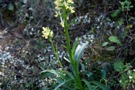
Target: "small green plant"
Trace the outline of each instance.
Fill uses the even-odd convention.
[[[121,1],[120,4],[119,8],[114,11],[111,15],[117,22],[119,25],[124,25],[126,21],[127,24],[129,24],[128,21],[129,23],[129,18],[131,18],[131,16],[129,16],[129,12],[131,9],[132,7],[133,9],[133,6],[130,0],[123,0],[125,1]],[[127,34],[125,32],[122,34]],[[123,16],[124,16],[124,17],[123,18]]]
[[[126,0],[122,2],[120,2],[120,4],[121,6],[116,10],[113,12],[111,16],[114,17],[118,16],[121,12],[122,10],[122,12],[126,11],[130,11],[131,8],[133,8],[133,6],[131,2],[132,1]]]
[[[57,0],[54,2],[56,6],[55,9],[56,9],[56,13],[55,17],[60,17],[61,23],[60,21],[60,25],[64,28],[64,32],[66,39],[66,45],[63,45],[66,49],[68,53],[68,58],[64,59],[70,64],[71,68],[71,71],[66,70],[62,64],[58,54],[58,48],[57,44],[56,47],[53,42],[53,33],[50,29],[49,27],[44,28],[43,26],[43,32],[42,30],[43,35],[42,35],[45,39],[49,39],[49,40],[51,43],[53,51],[55,56],[58,61],[59,65],[61,68],[57,70],[45,70],[41,72],[41,76],[47,76],[47,75],[52,78],[56,81],[56,87],[55,85],[54,90],[62,89],[75,90],[84,90],[82,89],[89,90],[96,90],[94,89],[101,88],[103,90],[107,90],[107,87],[99,82],[95,81],[89,81],[83,78],[81,78],[80,73],[79,67],[80,63],[80,60],[86,47],[87,47],[88,43],[83,43],[82,45],[78,45],[78,41],[76,41],[71,47],[70,41],[70,37],[68,29],[72,23],[73,22],[69,23],[68,22],[70,14],[74,13],[74,6],[73,8],[74,2],[71,0]]]
[[[121,61],[118,61],[114,63],[114,69],[119,72],[121,76],[120,77],[119,82],[120,84],[124,89],[135,84],[135,69],[132,69],[132,67],[130,63],[128,63],[124,65],[125,64]]]

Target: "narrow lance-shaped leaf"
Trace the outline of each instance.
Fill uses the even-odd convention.
[[[82,81],[86,84],[89,90],[93,90],[93,87],[92,86],[87,80],[83,79]]]
[[[73,43],[72,53],[74,56],[76,48],[79,42],[79,39],[76,40],[78,41],[75,41],[74,45]]]
[[[57,90],[66,83],[72,80],[73,79],[68,79],[70,80],[66,80],[58,84],[60,85],[56,86],[54,90]]]
[[[88,42],[84,43],[82,45],[78,45],[75,51],[74,58],[75,60],[79,61],[82,56],[83,53],[85,48],[87,47],[88,43]]]
[[[59,77],[64,78],[64,75],[62,74],[63,73],[57,70],[45,70],[41,72],[41,76],[48,76],[47,72],[48,73],[53,74]]]
[[[111,51],[115,50],[115,46],[110,46],[106,48],[107,51]]]
[[[109,39],[110,41],[118,44],[121,45],[121,43],[117,36],[110,36]]]
[[[101,45],[104,47],[108,45],[109,43],[110,42],[105,42]]]
[[[109,90],[108,87],[99,82],[95,81],[90,82],[96,85],[103,90]]]
[[[120,12],[120,10],[117,10],[111,14],[112,17],[116,17]]]

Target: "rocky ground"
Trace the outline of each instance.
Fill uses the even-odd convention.
[[[45,86],[49,86],[44,84],[49,84],[48,80],[47,82],[45,81],[48,79],[40,79],[39,75],[42,70],[55,68],[59,68],[58,65],[58,63],[53,54],[52,49],[49,43],[39,38],[35,38],[27,39],[23,37],[25,37],[21,31],[25,28],[19,27],[12,29],[12,32],[8,32],[10,31],[6,29],[0,29],[0,70],[0,85],[2,90],[6,90],[7,88],[11,90],[16,88],[20,88],[20,90],[30,90],[30,88],[36,88],[33,90],[38,90],[37,88]],[[87,33],[87,34],[82,36],[80,39],[80,43],[84,43],[82,42],[87,41],[93,42],[94,36]],[[62,58],[65,56],[66,56],[66,52],[60,46],[59,49],[59,57]],[[65,63],[64,61],[63,63]],[[82,39],[84,40],[81,40]],[[33,86],[34,85],[36,86]]]
[[[32,45],[30,44],[30,40],[28,40],[24,39],[20,33],[16,32],[12,33],[13,34],[9,33],[6,29],[1,29],[0,32],[0,86],[2,90],[11,90],[19,88],[21,90],[30,90],[30,88],[34,88],[34,90],[37,90],[37,86],[38,87],[40,82],[39,75],[41,71],[45,68],[49,67],[50,66],[46,64],[49,64],[48,59],[44,59],[46,55],[44,55],[37,51],[38,52],[31,51],[32,49],[31,50]],[[34,84],[39,84],[37,85],[33,86]],[[43,50],[42,48],[41,52]],[[42,81],[41,83],[43,83]],[[45,61],[42,61],[43,60]],[[46,62],[48,63],[45,63]]]

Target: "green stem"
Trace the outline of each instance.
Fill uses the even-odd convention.
[[[56,58],[57,59],[60,66],[65,73],[70,77],[70,75],[68,75],[67,71],[64,69],[62,64],[59,58],[58,53],[57,46],[55,50],[54,44],[51,38],[50,40],[54,54]]]
[[[67,18],[66,9],[64,9],[63,11],[64,17],[63,15],[64,23],[64,28],[66,39],[67,48],[70,60],[72,65],[74,65],[74,63],[72,55],[71,47],[69,34],[68,29],[69,27],[67,22]]]
[[[52,38],[50,38],[50,40],[54,54],[56,58],[57,59],[59,64],[62,69],[63,69],[62,63],[61,62],[59,58],[58,51],[59,50],[55,49],[54,44],[52,40]],[[57,48],[57,47],[56,46],[56,48]]]
[[[82,84],[79,73],[78,66],[76,64],[76,67],[74,67],[76,77],[76,81],[78,84],[80,88],[80,90],[82,90]]]
[[[75,75],[76,82],[80,90],[82,90],[82,84],[79,73],[78,66],[76,62],[73,57],[71,49],[73,49],[71,47],[69,34],[68,29],[69,27],[67,21],[67,17],[66,10],[64,10],[64,18],[63,16],[64,22],[64,26],[65,34],[66,38],[67,48],[69,55],[69,56],[71,63],[72,66],[74,71],[73,71]]]

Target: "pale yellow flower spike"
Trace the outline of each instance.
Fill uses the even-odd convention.
[[[57,12],[56,11],[54,16],[57,17],[58,17],[59,13]]]
[[[46,39],[50,38],[48,37],[52,38],[53,36],[53,31],[51,31],[49,27],[44,28],[43,26],[42,37],[44,37]]]
[[[53,36],[53,31],[50,31],[49,36],[51,39]]]
[[[58,10],[60,10],[60,4],[59,0],[57,0],[53,3],[56,5],[55,9]]]
[[[67,10],[69,7],[69,6],[67,2],[64,2],[64,6],[66,7]]]
[[[55,2],[54,0],[54,4],[57,6],[60,6],[61,1],[60,0],[56,0]]]
[[[64,22],[62,21],[61,20],[60,24],[63,28],[64,26]]]
[[[72,12],[70,13],[74,13],[75,11],[74,12],[74,7],[70,6],[68,9]]]
[[[67,0],[67,2],[73,4],[74,3],[73,0]]]

